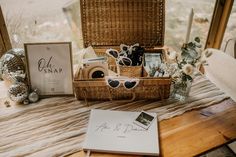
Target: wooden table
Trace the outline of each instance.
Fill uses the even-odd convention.
[[[236,103],[232,99],[228,99],[218,104],[213,105],[209,107],[184,113],[183,115],[173,118],[166,120],[164,120],[159,123],[161,155],[168,157],[176,157],[193,156],[198,155],[204,152],[227,143],[232,141],[236,139]],[[98,157],[118,157],[123,155],[117,155],[97,153],[92,153],[91,156]],[[6,88],[4,88],[3,84],[4,83],[0,82],[0,97],[6,96]],[[82,151],[69,156],[72,157],[81,157],[86,154]],[[0,110],[4,109],[4,105],[0,104]],[[16,109],[12,106],[12,112]],[[126,154],[122,156],[127,156]]]
[[[184,113],[183,115],[173,118],[166,120],[164,120],[159,123],[160,133],[161,156],[170,157],[176,157],[195,156],[214,148],[230,142],[236,139],[236,103],[232,99],[228,99],[218,104],[205,108]],[[90,157],[111,157],[128,156],[126,155],[104,154],[100,153],[92,153]],[[82,151],[69,156],[72,157],[82,157],[86,154]]]

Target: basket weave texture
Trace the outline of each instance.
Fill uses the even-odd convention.
[[[170,93],[170,83],[171,83],[169,78],[164,78],[160,79],[156,78],[151,79],[149,78],[140,78],[139,84],[133,89],[129,90],[125,89],[122,85],[117,89],[113,89],[107,86],[105,81],[104,79],[98,80],[83,80],[77,81],[74,85],[76,95],[77,99],[82,100],[86,99],[87,100],[119,100],[123,99],[128,100],[133,100],[152,99],[159,100],[168,98]]]
[[[165,9],[165,5],[164,0],[81,0],[81,12],[82,22],[83,38],[85,47],[90,46],[96,47],[107,46],[117,46],[123,43],[130,45],[134,44],[134,42],[138,43],[143,46],[147,47],[162,46],[164,45],[164,35]]]
[[[85,47],[92,46],[98,54],[104,54],[106,49],[111,48],[117,48],[121,44],[131,45],[138,43],[146,49],[152,49],[155,53],[154,47],[161,47],[164,45],[165,17],[165,0],[80,0],[81,14],[82,29],[84,45]],[[139,77],[139,84],[135,88],[128,90],[121,86],[119,88],[113,89],[107,85],[105,79],[97,79],[81,80],[79,77],[75,76],[73,84],[77,99],[94,100],[116,100],[127,99],[131,100],[138,99],[165,99],[169,97],[170,92],[171,78],[151,78]],[[115,72],[117,70],[115,66],[113,66]],[[133,74],[125,74],[131,76]],[[139,70],[137,74],[139,76]]]

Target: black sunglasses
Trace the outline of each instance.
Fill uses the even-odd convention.
[[[132,64],[132,60],[129,58],[124,55],[126,54],[121,54],[116,50],[112,49],[108,49],[107,51],[106,49],[106,54],[116,59],[116,60],[119,65],[131,66]]]

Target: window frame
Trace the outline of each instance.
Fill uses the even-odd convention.
[[[1,7],[0,5],[0,57],[7,51],[11,49],[12,47],[11,43],[7,29],[4,18]]]
[[[234,0],[216,0],[215,6],[211,22],[209,31],[208,32],[207,40],[206,41],[205,48],[211,48],[220,49],[221,45],[224,35],[225,31],[231,12]]]

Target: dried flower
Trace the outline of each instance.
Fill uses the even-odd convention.
[[[190,76],[192,75],[194,70],[193,71],[193,66],[190,64],[186,64],[183,66],[183,70],[182,68],[183,72],[187,75],[191,75]]]
[[[169,59],[171,60],[175,60],[177,56],[177,55],[176,51],[174,51],[170,52],[170,54],[168,56]]]
[[[204,60],[212,54],[208,51],[202,52],[201,47],[200,40],[197,36],[194,41],[186,44],[181,49],[181,57],[177,57],[177,56],[176,52],[173,52],[168,55],[169,59],[175,59],[176,61],[176,63],[169,63],[171,64],[167,65],[167,69],[166,72],[174,78],[174,82],[177,83],[177,82],[175,81],[180,79],[180,82],[193,81],[194,75],[197,74],[199,69],[202,64],[206,65],[206,60]],[[177,63],[177,67],[176,65]]]
[[[175,59],[174,58],[175,56],[176,63],[167,63],[167,68],[166,72],[172,77],[173,85],[173,89],[172,94],[178,98],[182,99],[183,97],[187,96],[190,90],[191,84],[191,83],[196,76],[200,74],[199,69],[202,65],[206,65],[206,58],[211,56],[212,53],[208,52],[209,51],[202,52],[201,47],[200,40],[197,36],[194,41],[186,44],[181,48],[181,57],[176,57],[175,55],[176,53],[171,54],[167,57]]]

